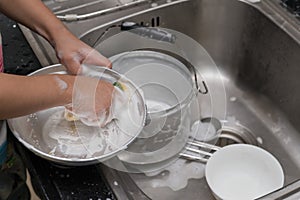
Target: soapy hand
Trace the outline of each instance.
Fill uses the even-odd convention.
[[[102,127],[105,126],[108,120],[114,87],[111,83],[106,81],[96,78],[81,76],[77,76],[73,86],[72,103],[66,107],[66,108],[76,117],[72,119],[80,119],[84,124],[94,126],[96,124]],[[69,117],[68,120],[73,118]]]
[[[59,60],[63,65],[65,65],[68,70],[71,74],[80,74],[81,72],[81,65],[84,64],[89,64],[93,65],[106,67],[111,68],[111,62],[97,51],[78,39],[73,35],[68,33],[63,37],[59,37],[59,39],[55,41],[54,48],[55,46],[56,53]]]

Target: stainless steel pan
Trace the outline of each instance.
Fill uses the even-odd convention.
[[[135,90],[136,97],[139,101],[137,109],[141,118],[138,121],[139,125],[128,135],[124,129],[118,136],[110,138],[109,134],[103,138],[98,131],[99,127],[91,127],[85,126],[79,122],[69,122],[64,119],[58,123],[55,121],[65,108],[63,107],[57,107],[41,111],[30,115],[7,120],[10,128],[17,139],[26,147],[34,153],[39,156],[63,165],[87,165],[97,163],[108,159],[114,156],[119,152],[124,149],[137,137],[145,123],[146,113],[145,103],[141,94],[138,90]],[[48,74],[66,74],[66,68],[60,64],[46,67],[31,74],[29,76]],[[70,133],[69,139],[62,145],[48,135],[50,134],[62,134],[58,137],[63,137],[70,132],[61,133],[57,128],[59,125],[64,130],[76,127],[75,132]],[[112,70],[96,67],[98,72],[104,72],[110,74],[110,81],[113,82],[120,79],[120,75]],[[90,145],[91,139],[94,145],[103,145],[99,148],[93,147],[93,152]],[[136,88],[136,86],[130,81],[126,79],[130,87]],[[75,154],[76,151],[82,151],[82,154]],[[55,119],[51,121],[49,126],[49,119]]]

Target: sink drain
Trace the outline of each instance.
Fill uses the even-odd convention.
[[[258,146],[258,143],[256,138],[252,132],[247,128],[241,125],[231,125],[233,124],[228,125],[224,124],[226,125],[223,125],[220,131],[216,145],[222,147],[233,144],[249,144]]]

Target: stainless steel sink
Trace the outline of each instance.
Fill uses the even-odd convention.
[[[73,22],[66,22],[67,26],[79,37],[84,41],[92,45],[103,32],[110,26],[114,24],[119,24],[123,21],[132,21],[154,26],[159,22],[159,26],[181,32],[191,37],[203,46],[208,52],[216,63],[221,72],[226,91],[226,96],[225,100],[227,112],[224,120],[231,121],[241,124],[250,129],[261,147],[269,151],[279,160],[283,167],[285,175],[285,186],[300,178],[300,98],[300,67],[300,26],[298,21],[284,11],[276,0],[264,0],[259,3],[253,4],[246,1],[230,0],[175,0],[173,1],[156,1],[157,5],[144,4],[126,9],[119,12],[105,15],[86,20]],[[117,196],[122,199],[213,199],[204,179],[191,179],[186,187],[178,191],[173,191],[169,188],[165,187],[158,188],[152,187],[150,178],[142,174],[129,174],[113,170],[100,165]],[[205,115],[211,109],[204,102],[201,106],[201,115]],[[53,55],[46,54],[48,64],[55,62]],[[107,37],[118,32],[118,30],[104,36]],[[210,80],[216,78],[220,76],[210,76]],[[112,56],[108,52],[105,56]],[[214,90],[213,85],[209,90]]]

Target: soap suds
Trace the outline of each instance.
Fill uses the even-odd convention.
[[[172,189],[173,191],[177,191],[182,189],[186,187],[189,179],[199,179],[204,177],[205,171],[205,164],[204,164],[197,162],[193,162],[187,161],[183,159],[179,159],[171,165],[161,170],[149,173],[146,173],[146,176],[150,177],[154,177],[153,178],[150,182],[152,187],[155,188],[164,187],[168,187]]]
[[[118,148],[123,146],[130,138],[130,137],[123,133],[117,128],[116,129],[115,123],[110,123],[104,128],[102,128],[87,126],[80,121],[72,122],[65,120],[64,115],[64,110],[62,109],[51,116],[47,121],[43,129],[43,135],[44,141],[48,142],[48,146],[52,149],[49,153],[53,155],[69,158],[88,158],[105,154],[115,150]]]
[[[63,107],[51,115],[46,122],[43,128],[43,138],[51,150],[48,153],[57,156],[75,159],[89,158],[106,154],[112,152],[125,146],[132,138],[134,136],[139,133],[143,126],[143,122],[144,118],[139,110],[139,98],[133,93],[134,89],[129,89],[121,93],[117,88],[115,97],[114,96],[111,108],[111,112],[109,118],[111,118],[105,127],[100,127],[98,122],[92,126],[87,126],[86,121],[84,124],[82,120],[72,121],[65,120],[65,108]]]
[[[54,76],[54,78],[59,88],[63,91],[67,89],[68,88],[68,84],[57,76]]]

